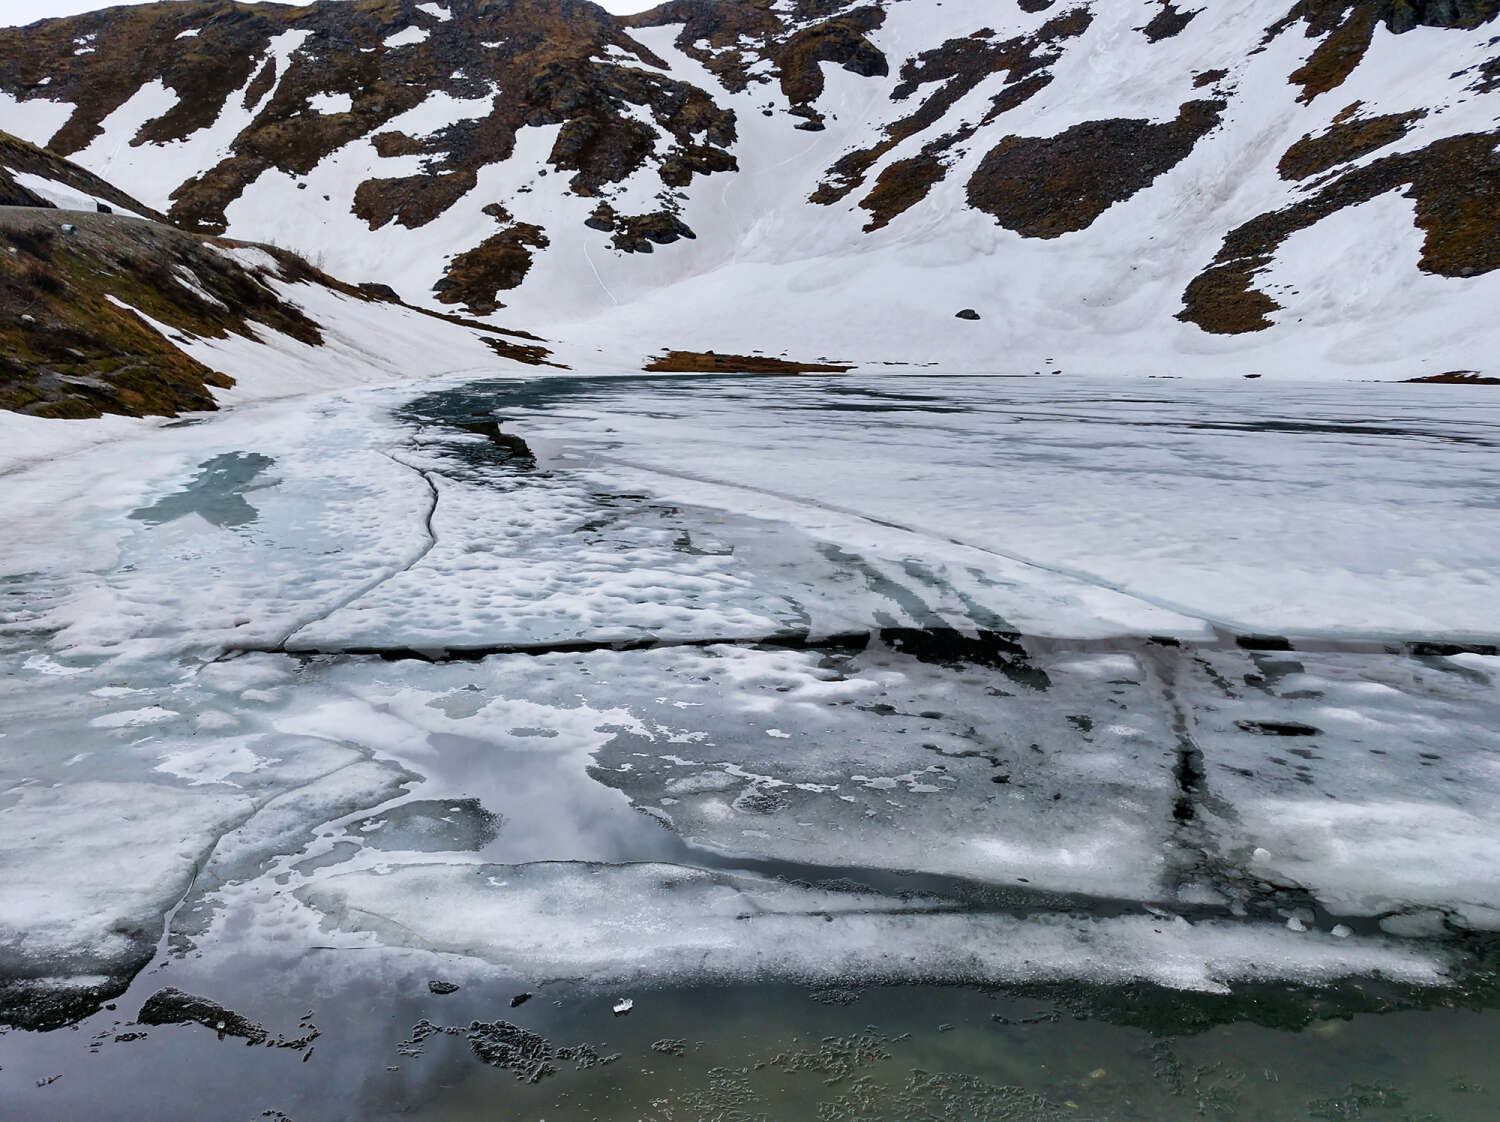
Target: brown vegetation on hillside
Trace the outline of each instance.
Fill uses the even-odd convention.
[[[181,411],[216,408],[210,388],[229,388],[232,380],[186,355],[136,311],[177,333],[221,339],[232,333],[255,338],[251,321],[311,345],[322,342],[318,327],[294,305],[283,301],[259,275],[198,238],[155,223],[122,217],[40,209],[0,209],[0,407],[50,417],[89,417],[107,413],[172,416]],[[279,278],[297,279],[289,254]]]
[[[848,153],[833,164],[809,200],[824,205],[836,203],[863,184],[871,168],[901,142],[932,127],[964,96],[991,74],[1006,73],[1006,87],[992,99],[991,108],[980,123],[986,124],[1035,95],[1052,80],[1047,68],[1060,56],[1062,43],[1083,34],[1094,18],[1088,8],[1081,5],[1050,19],[1034,33],[997,42],[988,28],[965,38],[953,39],[904,63],[892,99],[900,101],[931,87],[915,111],[886,128],[884,137],[874,145]],[[888,166],[860,204],[873,214],[865,229],[877,229],[920,200],[947,173],[943,157],[974,134],[976,128],[966,127],[927,141],[919,155]]]
[[[851,365],[803,362],[756,355],[753,356],[671,350],[642,367],[647,372],[680,373],[737,373],[790,375],[808,373],[843,373],[853,369]]]
[[[132,211],[144,217],[163,220],[159,214],[106,181],[51,152],[6,133],[0,131],[0,206],[52,206],[50,202],[19,186],[10,173],[21,172],[41,176],[102,200],[109,205]]]
[[[1000,224],[1027,237],[1052,238],[1088,227],[1107,208],[1131,197],[1186,158],[1200,138],[1217,125],[1226,103],[1214,99],[1185,102],[1174,120],[1161,123],[1132,119],[1091,120],[1046,138],[1012,136],[1004,139],[987,154],[968,183],[969,204],[994,216]]]
[[[1357,116],[1358,103],[1354,103],[1339,114],[1324,132],[1316,136],[1306,135],[1289,147],[1279,162],[1278,171],[1283,179],[1302,180],[1321,174],[1340,164],[1352,162],[1394,142],[1407,133],[1414,123],[1427,115],[1424,110],[1365,118]]]
[[[1277,248],[1291,235],[1344,208],[1361,204],[1401,187],[1415,203],[1415,223],[1425,234],[1419,269],[1446,277],[1470,277],[1500,269],[1500,130],[1496,131],[1443,138],[1415,152],[1390,155],[1333,177],[1314,194],[1290,206],[1257,217],[1229,232],[1212,264],[1189,284],[1178,318],[1220,335],[1250,332],[1272,326],[1268,316],[1279,305],[1253,285],[1256,273],[1269,265]]]
[[[1291,74],[1291,83],[1303,87],[1299,100],[1307,102],[1341,85],[1363,58],[1377,25],[1382,23],[1397,35],[1419,26],[1473,28],[1500,14],[1500,0],[1297,0],[1287,15],[1267,29],[1265,42],[1299,22],[1305,23],[1307,37],[1324,37],[1301,68]]]

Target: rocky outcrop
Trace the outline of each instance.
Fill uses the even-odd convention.
[[[217,408],[211,390],[232,386],[232,380],[186,355],[136,311],[173,330],[200,337],[255,336],[250,321],[309,344],[321,343],[319,328],[298,307],[281,299],[256,272],[193,236],[153,223],[121,217],[34,209],[0,211],[0,407],[49,417],[90,417],[108,413],[159,415]],[[311,271],[288,253],[277,257],[278,279],[292,279]]]
[[[463,304],[472,315],[489,315],[503,306],[498,299],[499,293],[518,287],[531,267],[532,259],[531,249],[542,248],[549,244],[546,236],[537,225],[525,223],[513,223],[500,233],[491,236],[474,249],[457,257],[451,262],[433,290],[442,304]]]
[[[1358,103],[1354,103],[1337,115],[1328,129],[1316,136],[1306,135],[1287,149],[1278,163],[1278,170],[1283,179],[1300,180],[1311,178],[1342,164],[1354,161],[1391,144],[1405,135],[1416,122],[1427,115],[1423,110],[1365,118],[1357,116]]]
[[[855,74],[870,77],[888,74],[888,59],[867,37],[885,21],[881,3],[857,5],[845,0],[795,0],[782,6],[759,0],[669,0],[665,4],[621,20],[630,28],[681,25],[674,45],[707,67],[730,92],[740,92],[757,83],[776,81],[795,112],[801,111],[809,122],[821,122],[821,115],[811,106],[823,90],[822,63],[834,63]]]
[[[1046,138],[1010,136],[989,151],[968,183],[968,198],[971,205],[994,216],[1000,224],[1027,237],[1052,238],[1086,228],[1110,206],[1131,197],[1187,157],[1199,139],[1218,124],[1225,102],[1199,99],[1182,105],[1175,120],[1161,123],[1126,119],[1090,121]]]
[[[1415,203],[1415,223],[1425,234],[1419,269],[1446,277],[1472,277],[1500,268],[1500,130],[1496,131],[1445,138],[1414,152],[1384,157],[1336,176],[1314,194],[1293,205],[1257,217],[1230,232],[1211,265],[1188,285],[1178,318],[1216,334],[1239,334],[1271,327],[1270,313],[1280,307],[1272,298],[1254,287],[1255,274],[1269,265],[1276,250],[1292,233],[1309,227],[1336,212],[1401,188]]]
[[[646,364],[643,369],[648,372],[681,373],[735,373],[768,374],[843,373],[853,368],[849,365],[823,362],[805,362],[758,355],[742,355],[672,350]]]
[[[1298,0],[1287,15],[1267,30],[1266,42],[1298,23],[1305,24],[1307,37],[1323,37],[1304,65],[1289,76],[1293,84],[1302,86],[1301,100],[1308,101],[1341,85],[1364,57],[1376,26],[1383,23],[1392,33],[1401,34],[1420,26],[1451,28],[1474,28],[1500,15],[1500,0]]]
[[[18,184],[13,173],[23,173],[38,176],[142,216],[162,220],[161,215],[98,176],[79,167],[51,152],[6,133],[0,131],[0,206],[33,206],[50,207],[54,205],[44,197]]]
[[[879,144],[850,152],[835,162],[809,200],[826,206],[839,201],[863,184],[870,168],[902,142],[931,128],[989,75],[1006,73],[1006,83],[979,125],[985,125],[1034,96],[1052,80],[1047,68],[1060,56],[1062,44],[1085,33],[1094,18],[1086,6],[1079,6],[1051,19],[1032,34],[999,40],[987,28],[965,38],[948,40],[939,47],[916,56],[904,64],[891,98],[903,102],[922,90],[927,93],[912,113],[887,127]],[[977,129],[973,125],[943,134],[927,142],[919,155],[889,166],[860,205],[873,213],[866,229],[877,229],[925,197],[930,188],[946,174],[945,154],[971,137]]]
[[[1160,7],[1157,13],[1141,30],[1149,41],[1155,43],[1175,36],[1182,32],[1197,14],[1198,10],[1183,10],[1176,7],[1172,0],[1160,0]]]
[[[656,245],[668,245],[682,238],[696,238],[695,233],[675,214],[669,211],[658,211],[649,214],[619,218],[615,221],[612,243],[615,247],[627,253],[651,253]]]

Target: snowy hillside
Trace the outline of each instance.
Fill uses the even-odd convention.
[[[510,373],[554,362],[544,341],[528,333],[401,305],[379,289],[360,290],[334,279],[288,250],[187,233],[164,224],[160,214],[98,177],[43,149],[0,132],[0,400],[6,437],[0,469],[116,434],[118,426],[60,427],[45,420],[106,415],[157,416],[328,389],[441,375]]]
[[[407,300],[508,317],[587,346],[600,367],[632,366],[668,347],[970,369],[1400,378],[1493,367],[1500,288],[1500,53],[1495,0],[1250,0],[1195,6],[1170,0],[875,0],[680,0],[620,18],[584,0],[364,0],[293,7],[196,0],[107,11],[0,32],[0,127],[57,150],[196,230],[292,246],[349,281],[389,283]]]

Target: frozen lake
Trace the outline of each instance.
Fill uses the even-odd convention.
[[[553,377],[332,395],[181,422],[6,476],[0,580],[0,1023],[0,1116],[11,1117],[890,1119],[1495,1118],[1500,891],[1500,401],[1486,387],[1128,383],[1076,379]]]

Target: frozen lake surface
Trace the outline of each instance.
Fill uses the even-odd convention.
[[[1500,398],[1482,387],[1221,385],[994,378],[555,377],[325,396],[178,423],[7,476],[0,583],[0,1022],[0,1116],[15,1117],[854,1119],[1493,1118],[1500,879]]]

